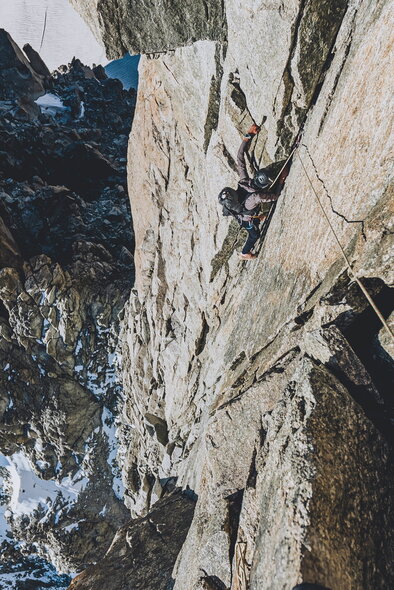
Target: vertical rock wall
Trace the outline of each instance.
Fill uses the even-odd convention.
[[[141,58],[138,102],[130,141],[129,186],[136,241],[136,289],[125,311],[122,337],[125,396],[122,439],[125,452],[124,477],[127,504],[134,515],[145,513],[161,495],[163,484],[173,478],[199,496],[193,521],[173,574],[175,590],[211,588],[290,590],[299,581],[318,583],[336,590],[390,587],[394,581],[391,535],[393,516],[391,448],[393,407],[389,387],[393,364],[382,341],[381,327],[356,286],[349,277],[336,240],[321,211],[312,184],[358,277],[362,278],[386,317],[392,312],[392,137],[388,109],[392,95],[389,73],[393,38],[390,20],[393,2],[259,2],[242,4],[226,1],[226,40],[209,37],[177,49]],[[255,146],[257,160],[266,165],[286,155],[302,121],[305,125],[303,139],[256,261],[241,262],[233,251],[243,239],[234,223],[220,217],[215,196],[223,186],[237,184],[234,159],[241,137],[253,120],[258,123],[267,117]]]

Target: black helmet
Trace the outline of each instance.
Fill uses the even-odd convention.
[[[218,196],[219,201],[227,200],[226,199],[231,193],[230,194],[231,189],[229,187],[225,187],[225,188],[221,190]]]
[[[219,201],[233,200],[238,203],[238,194],[236,190],[230,187],[224,187],[220,192],[218,196]]]
[[[255,187],[261,189],[267,188],[270,184],[270,180],[268,176],[264,170],[258,170],[255,175],[252,182]]]

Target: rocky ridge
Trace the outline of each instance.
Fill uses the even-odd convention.
[[[160,497],[163,483],[172,477],[198,495],[193,521],[172,575],[174,589],[289,590],[302,581],[337,590],[384,588],[393,585],[393,476],[392,455],[393,409],[392,391],[393,365],[390,340],[352,278],[311,186],[315,189],[356,274],[364,283],[391,326],[393,307],[393,217],[390,103],[391,0],[320,2],[312,1],[239,3],[224,1],[222,30],[211,36],[205,31],[176,44],[166,42],[173,23],[161,11],[163,29],[151,38],[159,6],[144,5],[146,16],[138,21],[138,33],[144,40],[138,47],[128,31],[136,29],[133,11],[121,19],[123,3],[90,3],[88,20],[111,54],[122,50],[143,51],[136,111],[129,146],[129,187],[135,234],[136,286],[122,322],[124,387],[123,432],[125,499],[134,516],[145,514]],[[242,135],[253,121],[258,123],[267,118],[254,147],[257,160],[264,166],[284,157],[303,123],[303,140],[255,263],[241,263],[233,252],[242,238],[236,225],[220,218],[215,196],[223,186],[237,184],[234,159]],[[186,16],[186,30],[200,22],[191,9]],[[71,0],[84,13],[82,3]]]
[[[132,225],[126,190],[126,156],[127,140],[134,112],[135,90],[125,91],[119,81],[107,78],[103,68],[90,69],[77,60],[46,76],[38,55],[27,49],[30,60],[42,73],[32,72],[42,83],[39,101],[28,76],[13,97],[3,95],[0,104],[0,301],[0,353],[1,375],[0,422],[1,476],[3,480],[0,579],[20,588],[67,586],[70,578],[59,576],[43,560],[49,560],[64,572],[78,572],[105,554],[116,530],[130,518],[122,502],[123,489],[117,457],[116,418],[122,387],[117,375],[119,318],[134,279]],[[7,46],[2,54],[1,73],[13,71],[4,63],[8,48],[13,49],[11,64],[14,68],[16,56],[25,67],[26,58],[6,33],[0,40]]]
[[[27,53],[22,52],[18,46],[4,29],[0,29],[0,44],[1,48],[0,69],[0,77],[1,83],[0,96],[0,100],[11,100],[23,97],[37,98],[44,93],[44,87],[49,71],[43,70],[41,61],[37,57],[36,53],[29,45]]]

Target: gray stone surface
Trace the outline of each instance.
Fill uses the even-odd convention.
[[[178,492],[173,493],[158,501],[154,508],[144,517],[130,522],[118,531],[107,553],[100,563],[92,566],[74,579],[70,586],[70,590],[100,590],[106,587],[116,588],[120,590],[166,590],[173,587],[172,570],[177,556],[185,538],[192,519],[195,505],[194,501],[187,496]]]
[[[29,61],[26,56],[14,42],[11,37],[4,29],[0,29],[0,80],[1,84],[0,95],[0,100],[7,100],[24,97],[35,99],[44,93],[44,78],[39,72],[35,71],[34,67]]]
[[[152,53],[163,52],[184,45],[189,45],[200,39],[224,39],[226,31],[225,12],[225,3],[214,0],[186,0],[180,3],[166,2],[157,3],[153,0],[148,0],[142,3],[138,1],[120,0],[116,4],[111,0],[91,0],[82,3],[78,0],[70,0],[72,5],[77,9],[86,20],[99,40],[103,40],[108,56],[113,59],[121,57],[128,51],[135,53]]]
[[[121,336],[124,397],[120,415],[125,501],[133,517],[145,526],[168,485],[180,485],[198,497],[193,520],[171,575],[173,590],[289,590],[303,581],[339,590],[389,588],[394,585],[392,541],[394,507],[391,450],[394,412],[388,385],[392,369],[388,346],[366,300],[348,272],[336,240],[319,205],[314,189],[353,268],[386,316],[393,312],[392,163],[393,136],[388,121],[392,89],[389,59],[392,45],[391,0],[368,2],[265,1],[252,4],[226,1],[218,14],[201,21],[201,4],[139,4],[73,0],[105,43],[111,58],[127,50],[142,51],[138,97],[129,150],[129,190],[134,221],[136,284],[122,317]],[[234,160],[240,140],[251,122],[265,122],[254,146],[257,159],[265,166],[286,155],[302,121],[305,134],[265,238],[257,247],[258,260],[242,263],[233,251],[242,240],[236,228],[220,216],[216,196],[223,185],[236,186]],[[156,582],[150,568],[150,547],[128,559],[127,534],[123,528],[105,559],[79,576],[75,583],[84,588],[119,588],[119,582],[106,574],[138,576],[138,568],[145,572],[144,584]],[[22,279],[12,272],[4,277],[3,292],[30,321],[20,322],[19,338],[33,338],[39,330]]]
[[[148,511],[156,479],[178,476],[178,482],[193,489],[199,497],[192,526],[174,571],[175,589],[227,588],[244,590],[246,578],[258,589],[285,588],[305,580],[335,588],[391,586],[393,572],[389,541],[383,545],[379,529],[393,520],[392,481],[386,445],[392,435],[392,411],[375,366],[364,364],[374,354],[367,344],[377,338],[380,326],[367,327],[368,304],[347,275],[339,247],[318,204],[302,163],[356,272],[379,303],[389,313],[393,281],[392,264],[390,139],[385,119],[391,90],[387,75],[390,42],[389,17],[391,2],[335,4],[336,25],[322,3],[264,3],[257,9],[227,1],[228,45],[205,40],[155,58],[141,57],[139,97],[130,141],[129,182],[136,237],[136,290],[127,306],[123,328],[123,362],[126,397],[123,411],[126,500],[134,515]],[[235,184],[234,160],[241,136],[251,122],[267,117],[256,145],[256,155],[266,165],[284,154],[307,112],[303,141],[256,262],[241,264],[232,250],[240,238],[217,211],[216,196],[223,186]],[[286,404],[298,387],[314,391],[316,412],[310,422],[302,415],[304,402]],[[145,419],[146,413],[165,420],[169,442],[165,447]],[[235,540],[238,502],[249,535]],[[320,49],[306,58],[306,48],[314,45],[321,26]],[[247,412],[239,400],[258,388]],[[337,522],[335,513],[344,502],[348,489],[351,497]],[[367,535],[367,553],[354,537]],[[369,454],[362,452],[352,440],[365,441]],[[263,443],[273,418],[272,443]],[[260,32],[253,40],[253,60],[249,42],[251,30]],[[256,445],[262,436],[264,453],[258,458]],[[325,367],[309,366],[305,354]],[[265,399],[272,404],[261,419]],[[325,504],[318,501],[327,485]],[[229,510],[236,522],[229,525]]]
[[[307,360],[302,360],[292,379],[293,390],[289,388],[272,414],[266,417],[266,433],[260,459],[256,460],[256,489],[252,491],[252,506],[248,506],[248,494],[245,495],[245,513],[250,515],[257,499],[260,517],[256,540],[256,551],[251,559],[250,588],[254,590],[259,588],[286,589],[291,582],[307,581],[338,589],[384,587],[393,577],[391,546],[392,514],[390,494],[393,473],[390,464],[390,449],[365,417],[344,388],[329,372]],[[248,524],[244,532],[241,513],[240,527],[242,531],[241,541],[246,541],[249,553]],[[380,466],[378,476],[372,466],[378,457]],[[384,541],[379,538],[379,530],[387,530]]]

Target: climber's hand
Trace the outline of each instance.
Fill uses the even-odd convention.
[[[267,215],[263,214],[259,214],[261,215],[258,215],[258,218],[260,222],[263,222],[267,219]]]
[[[251,135],[255,135],[259,133],[261,129],[259,125],[254,124],[249,128],[250,129],[246,132]]]

